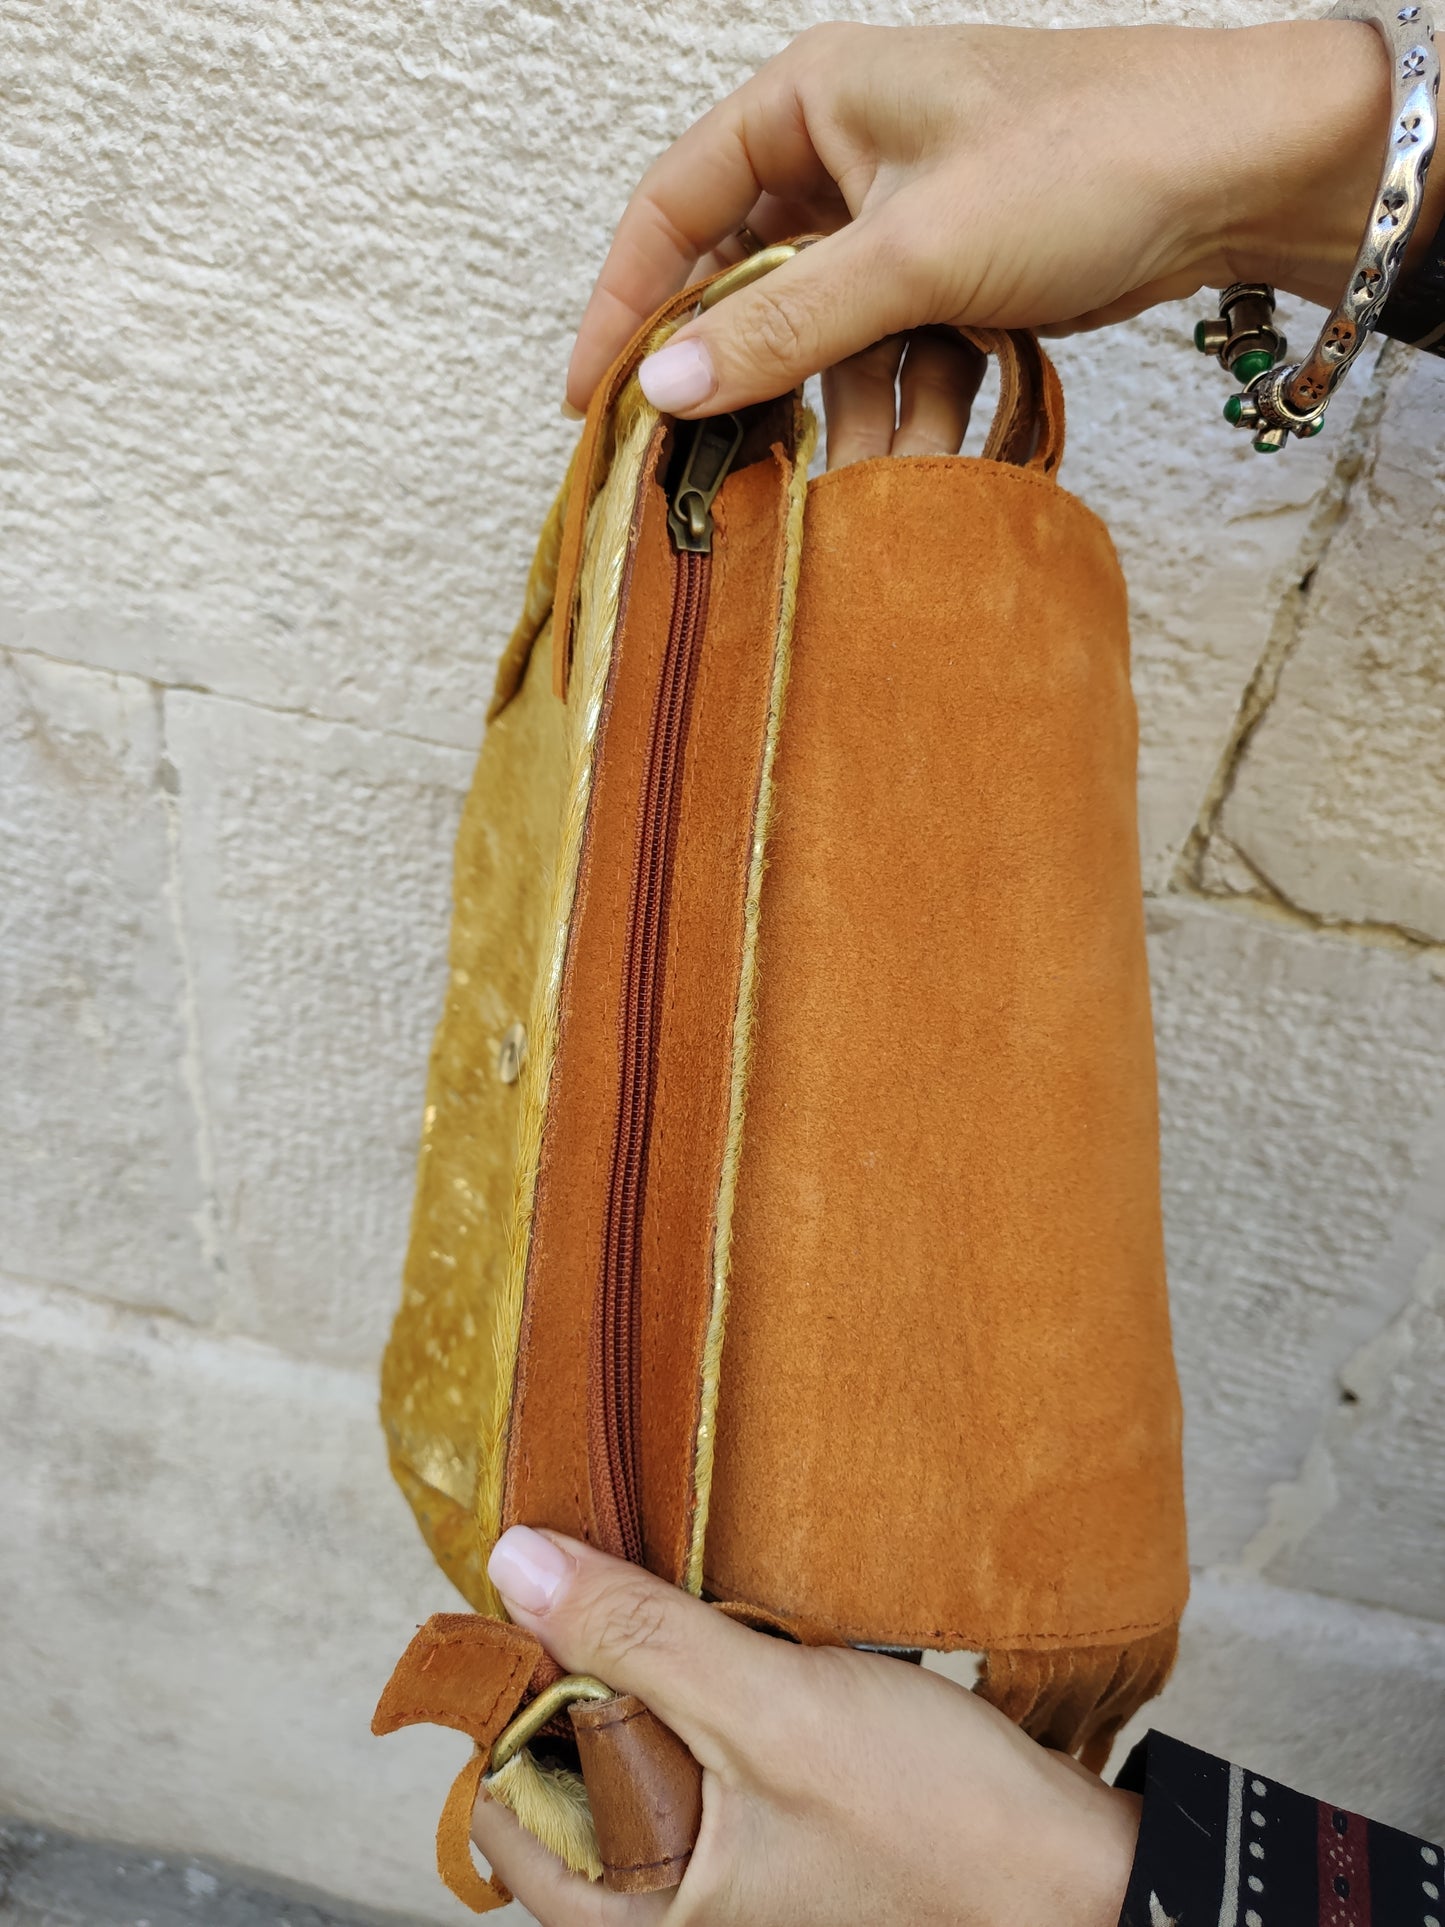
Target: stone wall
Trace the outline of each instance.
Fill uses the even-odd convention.
[[[0,26],[3,341],[0,345],[0,1417],[7,1502],[0,1510],[0,1808],[85,1833],[223,1857],[437,1922],[461,1917],[433,1885],[428,1834],[459,1743],[429,1731],[374,1744],[365,1730],[374,1693],[414,1621],[450,1602],[387,1478],[373,1410],[375,1364],[397,1288],[425,1054],[441,988],[451,834],[534,533],[574,434],[557,416],[570,330],[628,184],[666,137],[815,15],[804,0],[564,6],[557,0],[11,0]],[[1161,1723],[1336,1798],[1437,1830],[1445,1670],[1441,1366],[1445,1223],[1445,368],[1387,349],[1314,442],[1262,463],[1218,420],[1219,374],[1188,351],[1189,313],[1169,310],[1060,352],[1073,418],[1066,478],[1113,525],[1133,590],[1144,831],[1158,1000],[1169,1232],[1198,1586]],[[1148,17],[1245,22],[1288,8],[1173,0]],[[958,18],[933,0],[865,0],[873,19]],[[1138,17],[1122,0],[1075,0],[1068,23]],[[1016,0],[995,0],[993,19],[1037,19]]]

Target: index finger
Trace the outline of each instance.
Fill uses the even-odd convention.
[[[567,401],[583,409],[608,365],[649,315],[686,282],[700,258],[738,232],[763,196],[789,201],[812,197],[833,200],[838,193],[812,142],[786,56],[780,56],[697,121],[650,167],[623,213],[580,324],[568,372]]]

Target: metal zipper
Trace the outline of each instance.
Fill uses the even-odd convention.
[[[713,502],[742,444],[742,423],[732,414],[697,423],[668,506],[668,523],[676,555],[669,631],[650,724],[629,902],[619,1025],[620,1080],[609,1173],[602,1261],[593,1318],[587,1453],[599,1542],[606,1550],[640,1564],[643,1550],[639,1437],[642,1234],[656,1077],[656,1060],[682,773],[697,667],[706,626],[712,569]]]

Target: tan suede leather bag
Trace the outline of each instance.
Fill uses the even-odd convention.
[[[578,1535],[778,1631],[891,1648],[967,1649],[984,1655],[980,1690],[1040,1739],[1100,1764],[1120,1723],[1163,1684],[1187,1587],[1179,1443],[1160,1228],[1155,1081],[1136,834],[1135,755],[1124,585],[1106,528],[1056,481],[1065,425],[1057,375],[1030,335],[968,331],[1000,363],[1001,402],[982,458],[874,459],[808,479],[815,427],[799,396],[698,425],[658,417],[633,379],[637,364],[699,300],[696,288],[661,309],[602,382],[531,572],[523,618],[504,656],[457,849],[450,986],[433,1056],[405,1295],[384,1365],[384,1415],[394,1470],[437,1557],[476,1611],[429,1622],[386,1689],[377,1730],[427,1718],[458,1726],[479,1748],[442,1817],[443,1873],[479,1909],[504,1897],[470,1863],[466,1820],[499,1732],[557,1673],[530,1635],[507,1623],[484,1566],[498,1532],[517,1521]],[[592,1815],[566,1772],[536,1774],[524,1817],[578,1865],[629,1891],[677,1882],[697,1823],[697,1769],[638,1703],[591,1699],[573,1709]],[[535,1712],[566,1745],[565,1686]]]

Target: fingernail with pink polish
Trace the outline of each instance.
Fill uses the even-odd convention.
[[[543,1613],[552,1606],[562,1585],[575,1568],[570,1556],[546,1537],[520,1524],[509,1529],[497,1540],[488,1562],[488,1575],[508,1604],[529,1613]]]
[[[643,361],[638,371],[640,384],[649,402],[663,412],[676,412],[696,406],[709,398],[717,388],[716,376],[711,357],[704,343],[689,339],[670,343]]]

